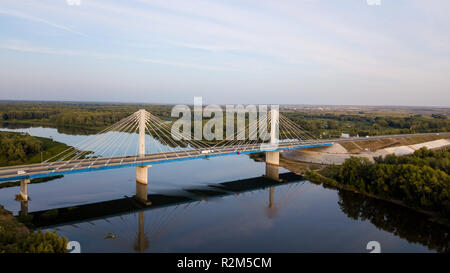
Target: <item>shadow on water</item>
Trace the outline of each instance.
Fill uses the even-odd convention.
[[[303,177],[293,173],[285,173],[279,175],[280,180],[276,181],[265,177],[259,177],[239,180],[204,186],[199,186],[181,190],[168,191],[160,194],[147,194],[147,203],[140,202],[138,196],[130,197],[126,197],[120,199],[88,204],[33,212],[29,213],[22,211],[19,216],[31,227],[35,228],[46,227],[53,227],[70,223],[74,223],[111,216],[129,213],[142,210],[148,210],[188,203],[196,202],[213,198],[262,189],[275,187],[281,185],[285,185],[289,183],[300,183]],[[142,192],[142,189],[137,190]],[[271,196],[273,197],[273,190]]]
[[[206,200],[214,200],[215,198],[259,190],[267,190],[269,198],[267,208],[267,217],[273,218],[276,212],[273,201],[274,197],[274,188],[283,185],[301,185],[308,182],[293,173],[280,174],[281,182],[263,177],[258,177],[203,186],[198,186],[186,189],[147,195],[148,204],[140,202],[137,196],[89,204],[33,212],[25,215],[29,225],[35,228],[49,227],[58,230],[58,227],[68,225],[94,233],[99,233],[98,229],[89,230],[89,225],[80,226],[79,224],[95,222],[95,220],[101,220],[112,225],[118,225],[113,219],[121,218],[123,226],[131,225],[127,219],[133,215],[137,217],[135,226],[129,228],[136,231],[131,233],[133,238],[121,238],[128,242],[133,242],[133,250],[138,251],[146,251],[149,247],[149,243],[162,235],[170,223],[174,221],[176,215],[185,212],[187,208],[193,208]],[[392,203],[339,189],[337,193],[339,198],[338,204],[342,212],[348,217],[355,220],[368,221],[378,228],[406,240],[410,243],[416,243],[425,246],[430,250],[441,252],[449,252],[450,235],[448,227],[432,222],[426,215]],[[157,218],[147,219],[145,212],[153,209]],[[22,212],[20,217],[25,217]],[[96,234],[103,237],[104,235]]]
[[[368,197],[363,195],[343,190],[338,190],[339,201],[338,203],[341,209],[348,217],[356,220],[369,221],[378,228],[391,233],[412,243],[418,243],[425,246],[429,249],[439,252],[450,252],[450,229],[443,225],[430,221],[430,217],[418,212],[386,201]]]

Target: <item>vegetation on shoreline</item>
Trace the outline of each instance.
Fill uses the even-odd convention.
[[[68,241],[65,237],[58,236],[55,232],[44,232],[40,231],[30,232],[26,226],[18,221],[11,213],[0,206],[0,253],[63,253],[68,252],[66,248]]]
[[[170,115],[173,105],[151,104],[133,104],[54,102],[0,102],[0,121],[3,127],[32,126],[43,126],[54,127],[69,134],[80,133],[86,134],[98,131],[128,116],[139,109],[144,109],[165,120],[176,120]],[[308,112],[301,110],[289,110],[281,108],[281,112],[296,123],[318,137],[331,138],[339,138],[342,132],[348,133],[352,136],[359,134],[359,136],[373,135],[396,134],[430,132],[450,132],[450,119],[444,114],[391,113],[369,112],[350,113],[332,112]]]
[[[384,200],[422,212],[434,217],[433,220],[450,227],[450,210],[450,148],[439,150],[430,150],[423,148],[410,155],[401,156],[389,155],[384,158],[378,157],[373,164],[365,158],[353,157],[346,160],[343,165],[322,165],[299,162],[280,157],[280,166],[284,167],[293,172],[304,174],[309,181],[340,189],[358,193],[374,198]],[[264,161],[264,152],[249,155],[256,161]]]
[[[310,172],[309,175],[312,180],[320,180],[332,185],[343,185],[347,189],[389,200],[398,200],[410,207],[437,212],[442,216],[446,218],[450,218],[450,150],[448,149],[434,151],[423,148],[410,155],[402,156],[388,155],[384,158],[379,157],[375,159],[375,164],[365,158],[353,157],[349,158],[340,166],[333,165],[326,168],[319,173]]]
[[[123,119],[141,108],[145,109],[157,116],[164,118],[170,118],[170,115],[172,106],[166,105],[151,105],[129,104],[87,103],[53,102],[0,102],[0,122],[2,122],[4,127],[20,124],[24,126],[37,126],[35,125],[54,127],[68,131],[68,133],[91,133],[94,131],[98,131]]]
[[[414,136],[399,138],[370,139],[354,142],[344,142],[338,143],[342,146],[350,153],[359,153],[365,151],[375,151],[386,148],[390,147],[410,145],[418,144],[441,139],[446,139],[450,137],[448,135],[440,134],[433,134],[435,135],[419,136]]]
[[[69,145],[54,141],[48,138],[36,137],[26,134],[11,132],[0,132],[0,166],[9,166],[25,164],[39,163],[43,160],[47,159],[69,148]]]
[[[344,132],[354,136],[358,135],[362,137],[369,135],[408,134],[434,132],[446,132],[450,131],[450,119],[445,115],[434,114],[430,115],[421,114],[379,113],[362,112],[358,113],[336,113],[332,112],[318,113],[311,113],[299,111],[290,111],[282,113],[308,131],[313,133],[317,136],[321,136],[325,138],[338,138]]]

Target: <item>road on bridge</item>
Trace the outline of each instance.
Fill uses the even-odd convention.
[[[378,139],[397,138],[401,138],[417,136],[450,135],[449,131],[444,133],[427,133],[413,134],[391,135],[352,138],[330,139],[325,139],[307,142],[303,141],[281,142],[275,147],[265,147],[260,144],[253,144],[219,147],[206,148],[202,150],[197,149],[193,150],[183,150],[161,153],[151,153],[140,156],[138,155],[118,157],[109,157],[89,158],[67,161],[62,161],[42,163],[18,166],[13,166],[0,168],[0,181],[4,181],[53,176],[64,174],[89,171],[117,168],[139,166],[143,166],[181,160],[198,159],[206,158],[216,156],[223,156],[233,154],[242,154],[273,151],[277,151],[325,146],[329,146],[333,143],[374,140]]]

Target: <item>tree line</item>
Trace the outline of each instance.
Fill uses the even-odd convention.
[[[36,102],[10,102],[6,103],[0,103],[0,122],[5,123],[38,124],[59,127],[72,127],[101,129],[113,124],[130,115],[139,109],[143,108],[149,111],[153,114],[160,117],[166,118],[170,117],[171,110],[171,106],[165,105],[114,104],[92,103],[58,103],[44,102],[40,103]]]
[[[340,166],[334,166],[332,171],[328,171],[327,176],[350,188],[360,192],[372,194],[383,198],[400,200],[406,204],[411,206],[439,212],[446,217],[450,217],[450,178],[449,174],[450,166],[450,148],[434,151],[423,148],[414,152],[414,154],[401,156],[391,155],[375,158],[374,163],[370,162],[367,158],[353,157],[349,158]]]
[[[300,112],[301,111],[290,111],[283,114],[307,130],[314,133],[318,136],[339,137],[342,132],[348,133],[352,136],[358,135],[360,136],[373,135],[396,134],[422,133],[431,132],[446,132],[450,131],[450,120],[447,116],[438,114],[429,115],[407,114],[409,115],[391,114],[380,114],[372,113],[350,114],[326,113],[321,114]]]
[[[11,132],[0,132],[0,166],[5,166],[38,163],[55,155],[70,147],[65,144],[46,138],[36,137],[26,134]]]
[[[142,108],[165,120],[176,120],[171,115],[172,105],[154,104],[150,105],[146,104],[96,103],[44,102],[0,102],[0,121],[4,127],[18,124],[49,126],[64,129],[70,128],[75,133],[89,129],[97,131],[113,124]],[[369,113],[364,112],[351,114],[343,114],[335,112],[319,113],[311,113],[300,111],[280,111],[286,116],[305,129],[318,137],[330,138],[339,137],[342,132],[348,133],[352,136],[358,136],[389,134],[436,132],[450,132],[450,120],[446,115],[440,114],[425,115],[409,114]]]

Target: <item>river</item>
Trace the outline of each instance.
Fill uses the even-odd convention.
[[[150,209],[138,210],[48,226],[42,228],[56,231],[70,240],[79,242],[82,252],[306,252],[370,252],[366,248],[368,241],[380,242],[381,252],[449,252],[449,229],[434,223],[425,216],[409,209],[379,200],[340,190],[331,189],[300,179],[287,183],[280,183],[266,187],[250,187],[245,190],[220,194],[201,194],[201,190],[212,189],[221,183],[260,177],[265,174],[265,163],[254,161],[244,154],[203,160],[182,161],[156,165],[149,168],[149,178],[148,193],[155,195],[189,196],[190,200],[185,202],[173,202]],[[131,197],[136,193],[135,168],[124,168],[102,171],[72,174],[46,182],[29,184],[28,192],[31,199],[28,203],[28,213],[71,207],[111,200],[121,200],[126,196]],[[29,128],[1,130],[26,132],[34,136],[51,137],[55,140],[72,146],[87,136],[63,134],[52,128],[33,127]],[[17,215],[21,210],[21,203],[14,200],[19,191],[18,185],[0,189],[0,204]],[[285,169],[280,168],[280,173],[288,173]]]

